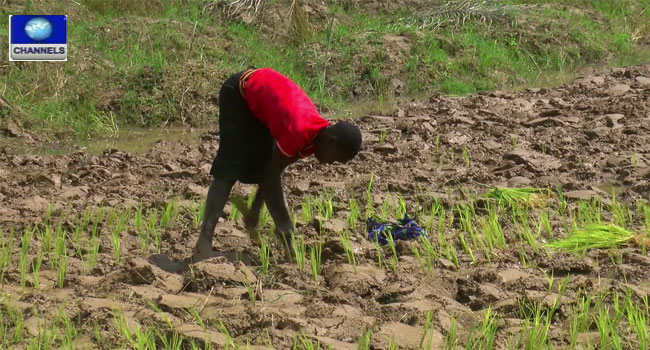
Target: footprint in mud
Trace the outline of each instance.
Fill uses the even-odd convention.
[[[196,261],[192,262],[190,258],[188,258],[181,260],[174,260],[165,254],[155,254],[149,257],[149,262],[166,272],[170,273],[181,274],[185,272],[189,269],[190,264],[200,262]],[[240,262],[246,265],[250,266],[256,263],[252,257],[239,251],[228,251],[220,252],[214,250],[212,256],[202,260],[217,258],[221,258],[228,262]]]

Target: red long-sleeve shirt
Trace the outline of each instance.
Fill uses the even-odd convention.
[[[276,141],[278,148],[286,157],[291,158],[296,156],[305,157],[314,153],[313,140],[319,132],[330,124],[326,119],[322,118],[313,103],[302,89],[294,82],[280,73],[268,68],[261,68],[254,71],[249,75],[243,87],[244,98],[254,116],[269,128],[271,134]]]

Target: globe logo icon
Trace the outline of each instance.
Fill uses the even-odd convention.
[[[41,41],[46,39],[50,37],[52,33],[52,26],[50,22],[46,19],[41,17],[37,17],[32,19],[27,22],[24,29],[27,35],[32,39],[37,41]]]

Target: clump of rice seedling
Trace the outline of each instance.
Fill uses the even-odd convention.
[[[372,190],[374,178],[374,172],[371,172],[369,182],[366,188],[366,200],[365,217],[369,217],[373,216],[374,212],[373,205],[374,205],[372,193]]]
[[[629,222],[633,221],[633,215],[629,208],[615,199],[617,198],[614,196],[611,203],[610,207],[610,211],[612,214],[614,221],[614,223],[621,227],[626,228]]]
[[[302,269],[305,267],[306,257],[306,248],[304,239],[304,235],[297,235],[292,242],[292,247],[298,268]]]
[[[546,203],[551,193],[548,189],[538,188],[505,188],[495,187],[488,191],[484,196],[486,198],[496,199],[499,204],[504,204],[510,206],[519,203],[524,203],[536,207],[543,207]]]
[[[310,246],[310,258],[311,258],[310,262],[312,275],[313,279],[317,282],[321,271],[321,266],[322,244],[319,240]]]
[[[349,233],[344,230],[339,232],[338,233],[341,240],[341,244],[345,252],[348,263],[353,266],[353,267],[356,272],[356,261],[353,248],[349,237]]]
[[[268,274],[270,263],[269,265],[270,253],[270,248],[266,237],[260,237],[260,245],[259,254],[261,266],[262,273],[266,275],[267,274]]]
[[[204,201],[200,203],[199,203],[193,213],[193,219],[194,227],[195,229],[199,227],[201,223],[204,214],[205,208],[205,203]]]
[[[173,199],[166,203],[165,207],[160,217],[160,227],[164,229],[168,227],[174,221],[178,214],[179,210],[176,201]]]
[[[433,334],[434,329],[433,324],[433,315],[434,315],[433,311],[427,311],[425,317],[425,322],[421,336],[419,344],[419,349],[431,349],[434,343],[433,340]]]
[[[320,341],[317,340],[316,343],[315,343],[301,332],[301,334],[297,335],[293,340],[291,350],[320,350],[321,348]]]
[[[36,289],[38,289],[40,284],[39,279],[40,275],[40,271],[42,264],[44,253],[42,249],[39,249],[34,264],[33,262],[32,268],[34,287]]]
[[[357,345],[357,349],[360,350],[368,350],[370,349],[370,345],[372,333],[372,329],[370,328],[365,328],[358,341]]]
[[[498,328],[498,315],[492,311],[490,307],[488,307],[480,323],[470,331],[469,338],[466,345],[466,349],[493,349],[496,338],[496,332]]]
[[[27,256],[29,249],[29,245],[32,239],[33,234],[33,230],[30,228],[26,228],[22,235],[21,242],[20,258],[19,263],[20,277],[20,281],[21,287],[25,287],[26,278],[25,277],[27,271],[27,267],[28,261]]]
[[[468,168],[470,167],[470,159],[467,148],[465,146],[462,150],[462,157],[465,163],[465,167]]]
[[[312,222],[313,220],[313,213],[312,200],[311,195],[307,195],[309,196],[305,196],[301,204],[301,208],[302,218],[304,222],[304,223],[308,224]]]
[[[583,252],[589,249],[603,249],[611,248],[627,244],[633,244],[640,247],[650,248],[650,238],[644,234],[635,234],[622,227],[612,224],[590,224],[581,229],[575,230],[564,239],[546,244],[551,248],[565,250],[570,252],[579,253]]]
[[[549,334],[552,316],[555,310],[554,309],[546,311],[540,303],[536,303],[532,306],[528,305],[520,304],[520,311],[525,322],[521,335],[523,344],[520,344],[521,347],[528,350],[549,348],[550,344],[549,339]]]
[[[333,216],[333,204],[332,195],[329,191],[325,190],[324,192],[319,195],[319,199],[313,203],[317,212],[319,220],[326,220],[324,221],[330,220]]]
[[[379,143],[381,145],[383,145],[385,141],[387,133],[386,130],[387,129],[383,129],[380,134]]]
[[[158,254],[161,250],[161,239],[159,231],[157,226],[158,216],[158,211],[154,208],[149,215],[148,220],[148,226],[149,236],[153,238],[155,247]]]
[[[348,227],[352,230],[356,230],[357,226],[357,222],[360,217],[360,209],[359,204],[357,200],[353,198],[350,198],[349,203],[350,209],[350,213],[348,217]]]
[[[417,259],[419,264],[423,269],[427,273],[432,276],[434,272],[434,264],[436,260],[439,256],[429,238],[420,236],[417,244],[411,245],[412,250]],[[419,253],[419,248],[421,245],[423,248],[423,254]]]
[[[4,282],[5,274],[10,262],[13,249],[14,240],[13,237],[14,235],[13,230],[10,230],[8,234],[5,235],[6,232],[0,231],[0,284]]]
[[[445,339],[445,345],[444,349],[447,350],[452,350],[456,349],[458,340],[457,327],[458,322],[457,324],[456,318],[452,317],[450,322],[450,326],[446,336]]]
[[[391,252],[391,257],[390,262],[392,271],[397,274],[398,258],[398,257],[394,240],[392,234],[387,234],[386,237],[386,241],[387,239],[388,246]]]

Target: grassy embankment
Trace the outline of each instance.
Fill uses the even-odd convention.
[[[314,7],[305,23],[302,11],[291,13],[290,1],[267,1],[257,14],[229,18],[217,0],[166,1],[158,0],[81,1],[58,4],[28,0],[23,4],[6,6],[0,10],[0,46],[6,46],[9,14],[32,13],[65,13],[69,15],[69,58],[67,63],[3,63],[0,67],[0,116],[12,115],[23,121],[26,128],[46,129],[86,135],[131,126],[157,126],[173,124],[199,125],[213,122],[217,111],[214,99],[220,84],[229,74],[250,65],[272,67],[288,75],[302,85],[322,109],[332,116],[348,116],[351,108],[363,102],[385,101],[397,95],[418,95],[438,91],[453,94],[545,84],[567,75],[586,65],[620,65],[638,62],[648,55],[650,5],[642,0],[607,1],[574,0],[570,6],[559,0],[505,0],[473,5],[458,1],[427,5],[426,10],[409,8],[376,11],[352,6],[340,1],[327,1],[327,8]]]

